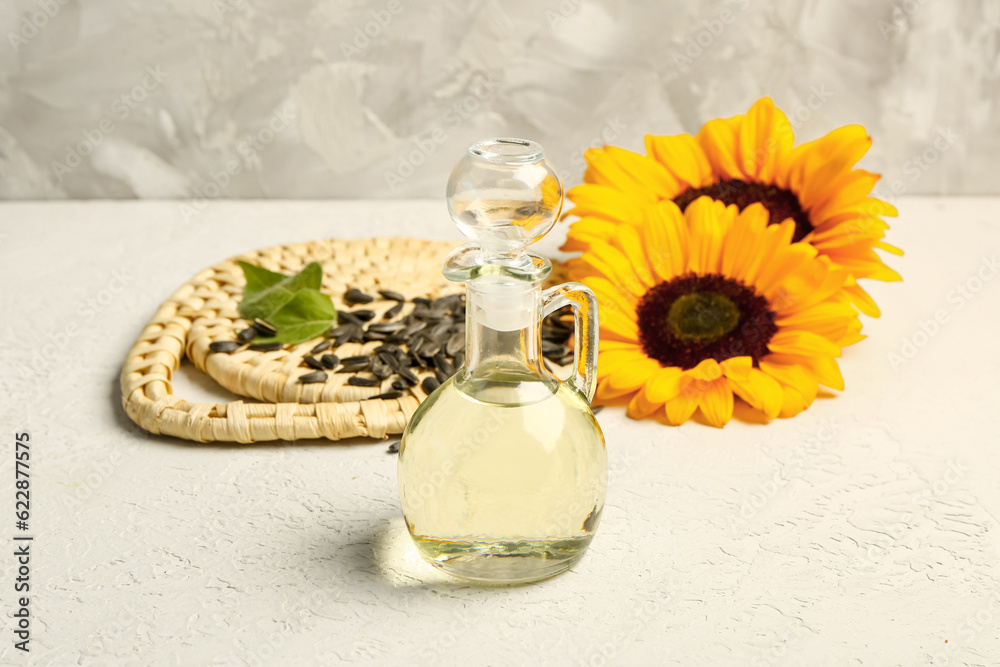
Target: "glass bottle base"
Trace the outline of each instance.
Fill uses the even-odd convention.
[[[492,584],[517,584],[533,582],[552,577],[567,570],[580,560],[591,540],[591,536],[548,541],[476,542],[442,540],[413,535],[413,539],[422,557],[432,565],[456,577],[473,581]]]

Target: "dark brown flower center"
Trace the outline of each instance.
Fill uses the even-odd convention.
[[[700,276],[689,274],[653,286],[640,300],[637,310],[640,343],[646,355],[664,365],[690,369],[708,357],[719,361],[738,356],[751,356],[755,366],[768,352],[767,343],[776,332],[775,316],[766,299],[739,281],[718,275]]]
[[[739,179],[721,181],[710,186],[688,190],[677,196],[673,200],[682,211],[700,196],[708,196],[727,205],[735,204],[741,211],[751,204],[760,202],[769,212],[769,224],[777,224],[791,217],[795,223],[793,242],[801,241],[814,229],[807,211],[803,210],[798,197],[790,191],[774,185],[747,182]]]

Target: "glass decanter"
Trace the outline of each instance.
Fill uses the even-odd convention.
[[[451,174],[447,190],[448,208],[459,229],[473,241],[452,251],[443,265],[446,278],[467,284],[466,364],[417,408],[402,437],[398,473],[402,508],[408,529],[423,559],[457,577],[489,583],[522,583],[547,578],[570,568],[585,552],[601,519],[607,484],[607,458],[603,435],[589,406],[596,382],[597,301],[590,289],[569,282],[543,291],[540,285],[551,269],[550,262],[526,249],[550,230],[562,211],[563,189],[538,143],[517,139],[492,139],[473,144]],[[573,306],[576,330],[574,364],[569,378],[562,382],[546,370],[541,358],[541,318],[566,305]]]

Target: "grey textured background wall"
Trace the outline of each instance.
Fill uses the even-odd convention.
[[[800,139],[812,139],[843,123],[863,123],[876,141],[863,166],[897,180],[905,193],[999,193],[1000,143],[1000,1],[989,0],[427,0],[3,0],[0,14],[0,198],[327,197],[441,196],[448,172],[469,142],[488,135],[522,135],[542,142],[569,185],[581,179],[585,147],[606,141],[641,151],[643,134],[693,132],[708,118],[743,113],[758,96],[769,95],[791,115]]]

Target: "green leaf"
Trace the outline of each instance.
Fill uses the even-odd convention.
[[[276,336],[269,338],[256,338],[254,343],[281,342],[287,344],[297,344],[320,336],[336,322],[336,310],[329,296],[312,289],[305,289],[300,291],[278,311],[272,314],[268,320],[278,331]]]
[[[238,263],[242,269],[246,280],[246,284],[244,292],[245,296],[252,295],[257,293],[280,282],[289,277],[283,274],[271,271],[262,267],[240,260]]]
[[[247,281],[244,297],[240,304],[239,311],[242,317],[248,320],[260,318],[265,320],[277,327],[277,323],[270,319],[287,304],[302,290],[319,290],[322,278],[322,270],[318,262],[311,262],[300,272],[293,276],[286,276],[240,261]]]

